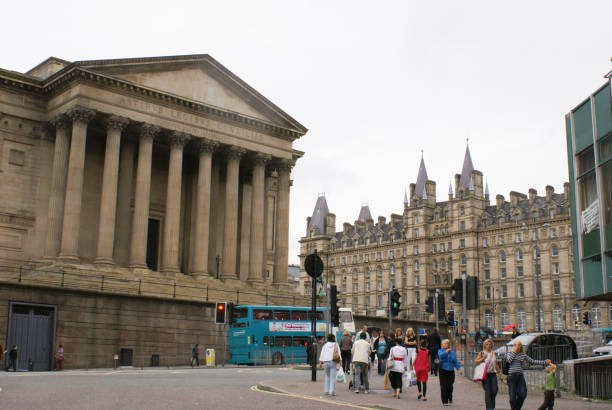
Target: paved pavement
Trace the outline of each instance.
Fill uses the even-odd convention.
[[[233,368],[160,368],[117,370],[104,369],[84,371],[76,370],[57,372],[26,372],[10,373],[0,372],[0,410],[24,409],[130,409],[141,410],[213,408],[236,409],[265,409],[408,408],[441,408],[438,379],[433,376],[428,384],[428,402],[417,401],[415,387],[406,389],[400,400],[391,398],[391,393],[382,390],[382,377],[373,374],[371,382],[372,393],[368,395],[349,392],[346,384],[338,384],[335,397],[323,395],[323,372],[319,371],[317,375],[318,382],[310,382],[311,375],[310,371],[268,367],[237,367]],[[457,377],[453,407],[459,409],[483,408],[484,394],[481,386],[462,377]],[[592,403],[564,398],[555,402],[555,409],[612,409],[612,403]],[[541,404],[542,392],[530,392],[524,409],[535,409]],[[500,409],[509,408],[507,394],[499,394],[497,404]]]

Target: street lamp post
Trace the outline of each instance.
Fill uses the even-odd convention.
[[[541,323],[542,321],[541,314],[542,316],[541,301],[541,284],[540,280],[541,270],[541,266],[539,272],[536,268],[535,277],[536,281],[535,284],[536,288],[535,291],[537,300],[536,325],[537,331],[541,333],[542,329]],[[528,232],[530,230],[524,222],[522,228],[520,229]],[[551,226],[547,222],[541,225],[543,228]],[[533,229],[537,229],[537,224],[532,224]],[[539,237],[533,239],[536,243],[536,247]],[[537,259],[536,261],[536,267],[537,265]]]

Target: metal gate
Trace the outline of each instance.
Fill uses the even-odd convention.
[[[28,370],[30,361],[32,362],[34,371],[46,371],[51,370],[53,362],[53,354],[55,322],[55,307],[46,305],[36,305],[16,303],[10,303],[10,314],[7,345],[7,351],[10,351],[13,345],[17,345],[18,353],[18,357],[17,366],[18,370]]]

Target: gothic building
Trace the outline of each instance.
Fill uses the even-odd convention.
[[[302,268],[300,290],[306,295],[311,287],[303,285],[309,280],[303,269],[303,258],[317,248],[326,266],[324,275],[327,281],[338,286],[343,305],[366,315],[386,315],[387,291],[395,286],[402,295],[402,317],[427,320],[434,320],[425,310],[426,299],[438,289],[445,299],[446,311],[453,310],[457,319],[461,318],[461,306],[451,302],[451,283],[463,275],[479,277],[480,308],[468,311],[469,328],[486,325],[498,329],[515,322],[521,330],[553,329],[561,330],[581,325],[582,305],[576,303],[573,287],[571,221],[569,215],[569,184],[564,184],[564,193],[555,193],[553,186],[546,186],[544,196],[538,196],[536,189],[530,189],[527,195],[512,191],[508,201],[501,194],[491,201],[487,184],[483,185],[483,173],[474,169],[468,146],[465,153],[461,174],[456,174],[448,192],[448,198],[438,198],[435,182],[428,179],[425,162],[421,159],[416,182],[410,185],[410,192],[405,194],[403,212],[391,215],[389,220],[380,215],[375,222],[367,204],[362,205],[354,224],[344,223],[341,231],[336,230],[336,216],[329,211],[325,196],[318,197],[312,217],[307,218],[306,235],[300,239]],[[608,310],[598,305],[592,307],[595,325],[608,325]]]

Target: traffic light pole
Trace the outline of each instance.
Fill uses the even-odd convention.
[[[391,304],[392,288],[390,288],[388,294],[388,308],[389,326],[389,331],[392,332],[392,315],[391,308],[392,308]]]
[[[436,329],[439,329],[439,310],[438,305],[439,289],[436,289],[435,294],[434,303],[435,315]]]
[[[467,280],[466,273],[462,273],[462,311],[463,309],[462,316],[462,328],[463,330],[467,329],[468,322],[467,317]]]
[[[311,345],[310,343],[311,351],[311,381],[316,382],[317,351],[316,328],[316,278],[312,278],[312,303],[311,326]]]

